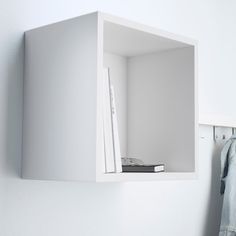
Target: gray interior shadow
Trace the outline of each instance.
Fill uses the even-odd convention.
[[[7,91],[6,126],[6,150],[7,154],[6,156],[5,165],[6,175],[9,177],[19,177],[20,175],[21,164],[22,142],[22,128],[23,106],[23,84],[24,62],[24,37],[23,33],[17,37],[17,43],[14,39],[14,45],[12,49],[12,53],[8,60],[7,69]]]

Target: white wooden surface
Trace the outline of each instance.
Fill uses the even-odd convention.
[[[147,164],[164,163],[166,166],[166,171],[173,171],[177,172],[186,171],[195,171],[195,126],[194,71],[194,49],[190,47],[166,51],[160,53],[150,54],[130,58],[128,62],[128,155],[132,157],[137,157],[142,159]]]
[[[173,134],[169,128],[174,128],[174,141],[178,158],[172,159],[174,152],[167,159],[174,165],[169,169],[173,173],[151,174],[103,174],[102,169],[103,164],[102,149],[102,111],[101,106],[102,88],[101,84],[103,64],[117,66],[117,62],[112,62],[111,57],[104,54],[110,48],[106,45],[113,32],[112,26],[117,33],[117,23],[121,29],[121,34],[124,38],[128,27],[134,30],[128,30],[127,37],[132,39],[134,31],[143,31],[136,35],[138,44],[144,39],[152,41],[149,48],[142,47],[140,52],[137,45],[130,51],[126,48],[126,38],[122,42],[119,37],[113,38],[117,55],[113,55],[116,59],[122,55],[129,57],[133,55],[137,56],[152,49],[151,59],[156,51],[171,50],[182,50],[183,46],[187,49],[191,45],[196,47],[196,42],[187,38],[151,28],[102,13],[95,13],[88,15],[61,22],[34,30],[26,32],[26,59],[24,111],[24,133],[22,174],[24,178],[66,180],[99,181],[148,180],[189,178],[196,175],[197,143],[196,137],[197,133],[196,125],[197,121],[196,97],[196,60],[192,62],[197,53],[190,55],[186,70],[180,84],[171,80],[166,84],[175,92],[167,100],[166,93],[164,99],[160,96],[154,99],[163,100],[162,111],[169,107],[179,114],[174,118],[168,115],[174,115],[174,111],[169,113],[164,113],[163,122],[156,122],[162,127],[168,127],[168,132],[161,133],[162,138],[164,134],[164,143],[159,136],[158,142],[152,143],[150,150],[161,141],[164,149],[173,149],[168,140]],[[151,63],[151,71],[156,66],[149,59],[134,67],[130,66],[136,59],[128,59],[124,57],[118,64],[123,66],[121,73],[122,81],[116,81],[114,84],[120,96],[124,95],[120,108],[123,130],[122,139],[124,154],[130,145],[132,150],[142,147],[148,152],[147,142],[134,142],[136,135],[142,135],[144,127],[140,127],[137,134],[133,124],[137,115],[132,108],[142,109],[146,106],[150,110],[150,99],[144,102],[142,108],[137,107],[140,99],[132,100],[134,95],[138,97],[144,92],[146,96],[156,96],[154,92],[158,85],[154,75],[150,77],[151,81],[145,79],[149,69],[148,63]],[[182,142],[177,139],[179,133],[186,139],[187,151],[183,152]],[[148,90],[143,90],[147,81],[154,90],[149,94]],[[126,87],[125,78],[132,89],[122,92]],[[151,132],[154,120],[148,123],[148,132]],[[161,42],[160,47],[156,47],[154,41],[155,37],[157,44]],[[168,70],[168,59],[164,68]],[[179,109],[183,101],[185,108]],[[180,97],[175,97],[179,89]],[[143,113],[139,118],[144,121]],[[143,70],[144,74],[137,75]],[[109,22],[109,27],[104,26]],[[178,55],[174,60],[178,61]],[[126,65],[131,67],[126,69]],[[127,110],[127,115],[123,112]],[[155,128],[155,132],[159,131]]]
[[[216,126],[229,127],[236,128],[236,117],[223,115],[221,114],[216,114],[210,113],[212,114],[200,114],[199,117],[199,124],[205,125]]]
[[[97,182],[120,182],[147,181],[151,181],[170,180],[180,180],[195,179],[198,177],[197,173],[193,172],[163,172],[159,173],[116,173],[114,174],[112,173],[100,175],[97,179]]]
[[[106,34],[110,37],[114,38],[114,40],[118,38],[112,36],[114,32],[112,28],[112,23],[114,28],[115,27],[122,26],[125,28],[119,30],[115,29],[115,32],[124,37],[126,37],[126,34],[116,31],[125,31],[129,30],[126,28],[129,28],[133,30],[140,31],[140,37],[144,37],[143,36],[141,32],[148,34],[150,38],[147,40],[149,40],[155,35],[156,36],[158,41],[162,38],[165,42],[162,41],[161,46],[157,47],[153,42],[152,44],[153,46],[152,50],[158,51],[159,50],[164,50],[176,48],[191,45],[197,44],[197,41],[191,38],[180,35],[174,34],[170,32],[155,28],[135,22],[119,17],[114,16],[109,14],[98,12],[99,16],[104,22],[108,27],[104,27],[104,32],[107,28],[108,32],[110,28],[111,32],[112,33],[105,32],[105,36],[107,35]],[[129,45],[129,46],[133,47],[133,43],[136,47],[134,40],[132,45],[132,41]],[[126,47],[125,43],[126,42],[122,40],[123,44],[123,47]],[[128,38],[133,37],[128,34]],[[148,45],[144,46],[143,44],[143,47],[149,47]],[[136,50],[140,50],[141,48],[136,48]],[[127,52],[124,52],[125,55],[127,55]],[[142,53],[139,51],[138,54]],[[106,42],[106,39],[103,40]],[[105,47],[105,49],[109,49],[107,48]],[[117,50],[116,48],[116,52],[117,54]],[[119,35],[118,40],[120,37]],[[115,46],[111,46],[114,47],[115,49]],[[136,52],[135,55],[137,55],[137,54]],[[138,40],[140,39],[135,39]],[[130,41],[129,39],[128,42]]]
[[[96,109],[97,67],[97,14],[95,13],[26,32],[25,39],[25,46],[26,54],[25,65],[24,98],[23,153],[22,174],[23,178],[41,179],[74,180],[94,180],[96,172]]]
[[[195,171],[195,155],[194,151],[195,133],[194,128],[195,124],[194,107],[194,63],[193,48],[188,47],[165,51],[165,52],[132,57],[127,58],[106,53],[104,58],[106,63],[110,67],[111,77],[116,88],[119,103],[120,111],[119,115],[122,121],[126,119],[125,123],[120,122],[121,139],[121,143],[127,147],[126,152],[122,151],[122,156],[135,157],[142,159],[146,163],[165,163],[167,171]]]
[[[143,31],[121,25],[108,22],[105,21],[104,26],[104,50],[114,54],[117,54],[130,57],[140,55],[174,49],[187,47],[191,45],[182,42],[160,36],[156,34],[147,33],[147,28]],[[120,43],[113,43],[118,42]]]

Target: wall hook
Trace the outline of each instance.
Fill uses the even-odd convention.
[[[233,135],[235,130],[234,129],[234,128],[229,127],[225,127],[213,126],[213,138],[215,142],[222,142],[226,141]]]

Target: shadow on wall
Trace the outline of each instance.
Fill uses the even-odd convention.
[[[24,63],[24,34],[22,34],[17,37],[16,42],[14,39],[14,47],[10,56],[8,60],[7,69],[7,84],[6,113],[5,111],[6,117],[6,155],[4,158],[6,177],[20,177],[21,173],[21,164],[22,142],[22,133],[23,101],[23,85]]]
[[[220,157],[221,151],[223,147],[223,144],[216,144],[214,150],[212,157],[212,162],[211,181],[211,185],[208,203],[208,212],[206,220],[205,231],[204,236],[217,236],[219,233],[220,224],[221,218],[221,214],[222,202],[223,198],[220,194],[220,181],[221,161]]]

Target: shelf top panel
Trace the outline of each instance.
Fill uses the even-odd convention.
[[[169,50],[183,48],[197,45],[196,44],[196,41],[182,36],[177,35],[164,31],[130,21],[120,18],[101,13],[104,25],[104,51],[117,54],[124,56],[130,57],[140,55],[159,52]]]

